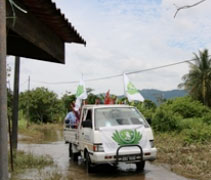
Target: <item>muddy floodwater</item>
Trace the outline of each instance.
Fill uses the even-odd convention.
[[[57,142],[46,144],[19,144],[18,149],[33,153],[42,155],[47,154],[51,156],[54,160],[58,167],[57,167],[62,174],[67,179],[86,180],[84,179],[90,180],[94,179],[107,180],[113,180],[111,179],[120,180],[188,180],[185,178],[177,175],[169,171],[168,169],[161,166],[154,165],[150,163],[146,163],[145,170],[142,172],[137,172],[135,164],[126,164],[122,163],[116,168],[109,165],[98,166],[95,173],[89,175],[86,171],[83,161],[79,158],[78,162],[76,163],[72,161],[68,158],[68,144],[66,144],[62,141],[57,141]],[[22,179],[35,179],[36,174],[32,171],[22,175]],[[51,169],[47,170],[51,172]]]

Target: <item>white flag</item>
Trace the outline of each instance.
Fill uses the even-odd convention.
[[[143,97],[138,90],[132,83],[126,75],[125,73],[124,75],[124,82],[125,94],[129,101],[130,102],[134,100],[140,101],[144,101],[144,98]]]
[[[79,109],[81,105],[82,100],[87,98],[87,94],[85,84],[83,80],[84,79],[81,79],[79,85],[77,87],[76,93],[76,97],[75,110],[79,110]]]

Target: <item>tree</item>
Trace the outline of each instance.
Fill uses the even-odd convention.
[[[151,109],[155,110],[156,108],[156,104],[150,100],[146,100],[148,99],[144,100],[144,104],[143,104],[145,109]]]
[[[151,119],[152,119],[153,113],[155,112],[156,108],[156,104],[153,102],[149,100],[144,100],[144,102],[136,102],[135,105],[140,112],[146,117],[144,118]]]
[[[37,88],[31,91],[27,91],[20,94],[20,107],[26,116],[27,112],[31,122],[42,123],[53,122],[58,121],[61,116],[63,113],[64,109],[61,101],[57,98],[57,94],[53,92],[48,90],[47,88],[41,87],[42,88]]]
[[[99,99],[98,96],[92,93],[89,93],[87,99],[87,103],[90,104],[95,104],[96,99]]]
[[[208,51],[206,48],[204,51],[199,51],[199,55],[195,54],[194,53],[196,61],[195,64],[190,62],[189,61],[190,68],[189,73],[184,75],[182,79],[183,79],[184,82],[178,85],[179,88],[184,87],[184,89],[186,89],[192,97],[196,99],[201,101],[204,104],[210,107],[211,107],[211,59],[209,58]]]
[[[67,92],[66,95],[65,93],[61,99],[64,106],[65,113],[67,113],[70,109],[70,104],[74,101],[76,100],[76,96],[73,94],[70,93],[72,92]]]

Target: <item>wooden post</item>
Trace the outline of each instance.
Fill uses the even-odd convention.
[[[7,124],[7,98],[6,79],[6,0],[0,0],[0,180],[7,180],[8,178],[8,143]]]
[[[14,81],[14,88],[13,101],[13,105],[12,122],[12,147],[15,149],[17,149],[18,137],[18,110],[19,94],[19,83],[20,67],[20,57],[17,57],[16,55],[15,60],[15,64]]]

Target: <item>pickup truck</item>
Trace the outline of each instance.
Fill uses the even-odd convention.
[[[69,143],[69,156],[73,161],[77,161],[79,155],[84,160],[87,170],[90,173],[94,171],[94,167],[99,164],[104,164],[108,163],[112,165],[116,165],[120,162],[131,163],[136,163],[137,170],[143,170],[145,166],[145,161],[152,161],[156,159],[157,150],[154,146],[154,139],[151,127],[144,117],[135,107],[127,105],[83,105],[81,112],[80,120],[77,128],[72,128],[66,124],[64,126],[64,139],[66,143]]]

